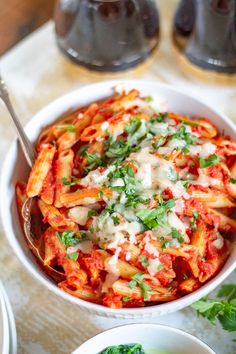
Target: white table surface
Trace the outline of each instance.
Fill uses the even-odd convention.
[[[180,71],[172,52],[170,37],[170,25],[174,8],[175,0],[163,0],[159,2],[162,19],[162,40],[157,57],[147,68],[114,75],[105,75],[90,73],[71,63],[61,55],[56,47],[52,23],[48,23],[23,41],[0,59],[0,68],[12,94],[14,103],[23,123],[27,122],[34,114],[46,104],[61,95],[80,86],[96,81],[112,78],[137,78],[160,81],[174,85],[196,96],[222,110],[232,119],[236,121],[236,87],[220,87],[204,84],[189,78]],[[132,321],[106,319],[88,315],[72,305],[64,302],[52,294],[28,274],[16,257],[5,239],[1,225],[0,227],[0,276],[6,288],[13,306],[17,326],[19,354],[60,354],[69,353],[86,339],[105,329]],[[200,338],[210,345],[219,354],[236,354],[236,346],[232,341],[236,335],[224,332],[219,325],[213,326],[203,319],[197,317],[191,307],[175,313],[150,320],[150,322],[171,325],[185,330]],[[15,134],[5,109],[0,104],[0,165]],[[236,281],[236,274],[235,272],[228,281]]]

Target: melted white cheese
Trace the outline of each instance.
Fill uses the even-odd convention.
[[[159,257],[159,253],[155,246],[153,245],[149,242],[148,241],[145,245],[144,249],[151,255],[154,255],[155,257]]]
[[[216,145],[215,145],[210,142],[208,142],[201,145],[200,157],[205,158],[207,158],[211,155],[215,153],[217,148]]]
[[[172,139],[174,140],[170,140],[168,143],[168,146],[172,148],[173,149],[181,149],[185,147],[186,146],[186,142],[185,140],[177,139]]]
[[[80,180],[80,184],[84,186],[89,186],[93,187],[95,186],[99,186],[103,184],[107,181],[109,173],[115,170],[115,166],[114,165],[110,165],[105,171],[102,171],[102,172],[97,169],[89,172],[86,176]]]
[[[83,253],[90,254],[92,252],[93,246],[93,242],[90,240],[85,240],[81,242],[74,246],[72,246],[67,248],[67,252],[68,254],[76,252],[79,250]]]
[[[159,267],[161,263],[159,259],[157,258],[153,259],[149,259],[148,261],[148,265],[147,269],[149,273],[151,276],[155,276],[155,275],[158,271],[158,265]]]
[[[83,206],[79,206],[69,209],[68,214],[69,218],[80,225],[84,226],[86,223],[88,219],[88,212],[92,210],[91,209],[87,207]]]
[[[185,188],[181,182],[182,181],[179,181],[174,184],[173,184],[171,188],[170,188],[172,192],[174,197],[176,198],[180,198],[182,197],[186,199],[188,199],[190,197],[188,193],[187,193]]]
[[[106,131],[108,129],[109,125],[109,123],[105,121],[105,123],[104,121],[101,125],[101,130]]]
[[[108,272],[113,274],[114,275],[119,276],[119,270],[117,266],[119,255],[121,251],[121,249],[122,248],[118,247],[115,252],[115,253],[109,260],[105,262],[105,270]]]
[[[108,249],[115,249],[124,242],[128,238],[131,243],[136,243],[136,234],[141,231],[141,226],[139,222],[135,221],[130,222],[126,221],[121,222],[117,225],[114,225],[113,219],[109,216],[103,220],[99,220],[97,225],[97,219],[94,220],[95,225],[94,226],[99,228],[99,230],[96,234],[97,241],[101,246],[106,244]]]

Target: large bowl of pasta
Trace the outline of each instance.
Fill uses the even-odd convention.
[[[235,267],[236,251],[233,236],[236,229],[236,222],[233,217],[236,205],[236,132],[234,125],[226,116],[191,96],[171,87],[153,82],[137,81],[108,81],[84,87],[59,98],[41,110],[25,127],[28,137],[35,145],[37,152],[35,163],[31,171],[17,142],[13,142],[2,169],[1,186],[1,213],[6,236],[19,259],[36,279],[58,296],[90,312],[100,315],[119,318],[145,318],[173,312],[189,305],[210,292],[226,278]],[[36,206],[32,210],[32,222],[41,224],[39,237],[42,262],[31,252],[23,231],[22,209],[26,200],[32,200]],[[54,271],[61,275],[56,279]]]

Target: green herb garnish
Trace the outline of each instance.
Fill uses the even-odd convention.
[[[77,261],[79,255],[78,252],[72,252],[74,253],[69,253],[67,254],[67,258],[74,261]]]
[[[152,289],[151,288],[148,284],[147,284],[143,282],[144,274],[140,272],[136,274],[132,277],[132,278],[130,282],[128,283],[128,287],[131,289],[138,285],[140,287],[142,295],[144,299],[144,300],[148,300],[148,295],[147,291]]]
[[[209,157],[210,158],[205,159],[201,157],[199,159],[201,169],[202,168],[207,168],[214,165],[218,164],[220,162],[220,158],[215,154],[214,154]]]
[[[236,284],[224,284],[221,288],[216,297],[216,299],[212,299],[208,297],[205,297],[192,305],[195,310],[197,310],[198,314],[206,318],[215,325],[216,320],[219,321],[224,330],[231,332],[236,331]]]

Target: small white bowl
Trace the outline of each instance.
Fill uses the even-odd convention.
[[[9,321],[8,318],[7,309],[5,303],[4,296],[2,292],[0,292],[0,352],[3,354],[9,354],[10,344]]]
[[[9,330],[9,354],[16,354],[17,352],[17,339],[16,326],[13,311],[11,306],[10,301],[8,297],[5,289],[3,285],[0,280],[0,292],[3,299],[4,300],[8,318]]]
[[[216,354],[213,350],[197,338],[181,330],[172,327],[153,324],[131,324],[110,329],[93,337],[84,343],[71,354],[98,354],[107,347],[115,345],[137,343],[142,345],[145,350],[151,350],[157,349],[166,354],[194,354],[198,353],[205,354]]]
[[[194,292],[179,299],[167,303],[141,308],[119,309],[114,309],[91,303],[77,298],[59,289],[47,275],[42,272],[27,245],[19,221],[15,198],[15,186],[17,181],[22,180],[26,181],[29,173],[29,168],[18,143],[14,141],[7,155],[2,170],[0,194],[2,199],[0,200],[2,220],[6,236],[13,249],[20,260],[35,278],[55,294],[64,299],[92,313],[103,316],[118,318],[148,318],[169,313],[183,308],[191,304],[209,293],[216,287],[232,272],[236,265],[236,247],[234,243],[231,254],[224,266],[217,276],[216,276],[202,287]],[[25,129],[30,141],[35,142],[42,129],[53,122],[59,117],[67,112],[109,96],[113,94],[113,88],[119,84],[123,84],[127,87],[132,88],[136,88],[146,95],[156,94],[168,103],[168,110],[192,116],[203,116],[207,117],[215,123],[218,128],[236,140],[236,126],[223,114],[187,94],[183,93],[175,88],[162,84],[151,82],[126,80],[120,81],[115,80],[103,82],[83,87],[56,100],[40,111],[27,125]]]

